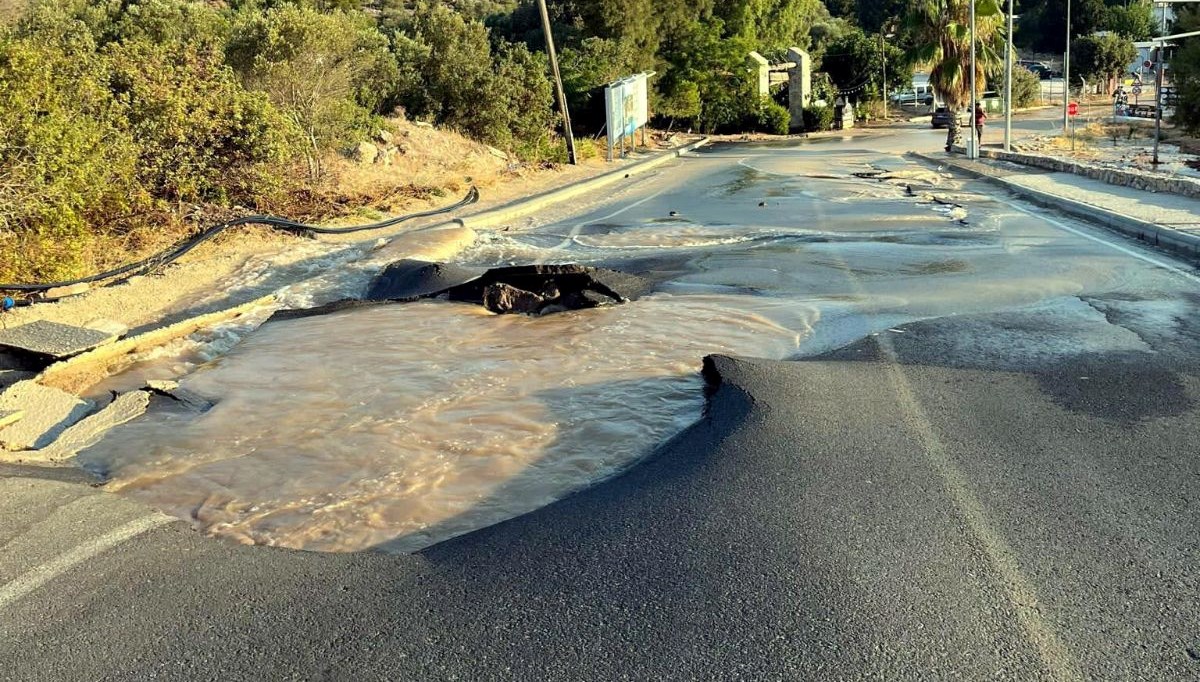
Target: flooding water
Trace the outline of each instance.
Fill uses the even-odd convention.
[[[1080,255],[1078,241],[969,187],[962,188],[898,159],[853,150],[832,159],[811,152],[759,150],[747,157],[719,151],[683,162],[668,175],[602,203],[578,219],[550,220],[525,232],[484,234],[459,260],[478,265],[542,262],[590,262],[642,272],[659,282],[654,294],[627,305],[541,317],[495,316],[473,306],[437,301],[377,307],[265,325],[210,363],[204,338],[183,354],[147,360],[137,370],[150,376],[173,362],[186,362],[184,386],[211,399],[216,407],[202,415],[162,410],[115,430],[79,461],[111,478],[108,486],[183,518],[214,535],[246,542],[323,551],[387,550],[405,552],[529,511],[629,467],[698,417],[702,407],[700,361],[711,353],[780,358],[820,352],[919,319],[1068,300],[1147,276],[1128,260],[1098,248]],[[359,262],[302,289],[311,301],[329,300],[349,284],[359,287],[372,270]],[[862,170],[890,171],[882,180],[853,177]]]

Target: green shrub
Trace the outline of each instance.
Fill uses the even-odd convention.
[[[1037,75],[1023,67],[1013,65],[1012,86],[1013,107],[1026,107],[1033,106],[1041,101],[1041,82]]]
[[[834,111],[832,107],[826,106],[814,106],[804,107],[804,129],[809,132],[827,131],[832,128],[834,117]]]
[[[0,247],[14,256],[0,261],[0,279],[53,280],[75,275],[98,264],[129,258],[123,251],[148,236],[150,242],[162,241],[149,231],[169,227],[183,202],[207,201],[252,203],[279,185],[278,178],[286,174],[295,127],[260,93],[247,92],[225,62],[219,40],[185,40],[163,34],[170,22],[148,21],[150,8],[169,18],[172,2],[151,0],[145,3],[126,3],[128,12],[120,15],[120,3],[41,3],[0,44],[0,182]]]
[[[219,52],[178,42],[154,44],[142,39],[109,45],[105,52],[111,67],[110,86],[126,128],[139,145],[138,179],[144,190],[161,199],[188,202],[211,200],[253,200],[253,192],[237,180],[258,164],[284,161],[298,137],[292,124],[274,108],[264,94],[245,91]]]
[[[760,103],[754,122],[754,127],[756,131],[774,134],[785,135],[789,132],[791,117],[787,108],[765,97]]]
[[[0,39],[0,174],[0,234],[8,242],[0,271],[51,279],[72,273],[83,264],[84,241],[91,225],[147,208],[149,197],[136,183],[138,151],[135,141],[122,126],[120,110],[108,89],[109,65],[97,55],[89,35],[78,33],[70,40]]]
[[[439,5],[420,5],[400,26],[400,33],[392,39],[392,48],[400,64],[400,72],[413,74],[394,98],[413,116],[427,118],[438,124],[455,128],[475,138],[512,151],[521,146],[538,149],[554,120],[552,92],[544,56],[530,51],[526,46],[505,44],[493,50],[485,27],[477,21],[470,21],[448,7]]]
[[[239,72],[248,88],[263,91],[289,117],[303,134],[311,174],[315,177],[320,173],[320,157],[325,150],[345,144],[374,127],[372,118],[389,99],[389,85],[398,79],[399,71],[386,37],[376,29],[372,20],[364,13],[338,11],[326,14],[307,7],[285,5],[265,12],[243,12],[235,24],[226,51],[228,62]]]

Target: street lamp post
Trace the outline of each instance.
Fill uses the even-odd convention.
[[[968,158],[973,159],[978,158],[978,147],[980,141],[977,137],[975,122],[975,112],[978,105],[977,99],[976,68],[976,0],[969,0],[970,4],[970,74],[969,83],[971,94],[970,102],[971,104],[968,117],[969,133]]]
[[[885,22],[880,29],[880,49],[882,60],[882,76],[883,116],[885,120],[889,117],[888,104],[887,59],[886,46],[884,40],[885,38],[891,38],[895,36],[895,32],[888,32],[888,22]]]
[[[1013,110],[1012,93],[1014,38],[1013,34],[1014,20],[1015,0],[1009,0],[1008,6],[1006,52],[1005,61],[1005,119],[1004,148],[1005,152],[1011,152],[1012,130],[1012,116]]]
[[[887,75],[887,58],[886,47],[884,41],[884,35],[886,30],[886,26],[881,26],[880,33],[880,49],[882,60],[882,85],[883,107],[883,118],[888,120],[888,98]]]
[[[1066,23],[1066,47],[1064,61],[1063,79],[1064,87],[1063,112],[1063,129],[1065,134],[1068,129],[1069,121],[1069,92],[1071,25],[1071,0],[1067,0]]]

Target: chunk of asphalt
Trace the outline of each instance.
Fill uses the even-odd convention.
[[[11,386],[0,394],[0,410],[23,411],[26,415],[18,421],[0,429],[0,450],[25,450],[45,448],[66,429],[84,417],[93,407],[93,403],[67,392],[39,384],[32,380],[23,380]]]
[[[469,268],[453,264],[439,263],[409,259],[404,259],[389,264],[373,281],[364,297],[368,301],[389,301],[412,300],[424,297],[435,296],[452,288],[478,279],[485,274],[483,270]]]
[[[205,412],[213,407],[213,402],[201,395],[188,389],[181,387],[177,381],[169,380],[148,380],[145,390],[153,394],[166,397],[192,411],[200,413]]]
[[[76,423],[63,431],[54,442],[43,448],[28,452],[10,453],[10,458],[26,462],[49,463],[61,463],[73,457],[80,451],[97,443],[111,429],[134,419],[145,413],[149,405],[150,392],[144,391],[133,391],[122,394],[98,412]]]
[[[476,280],[444,292],[453,300],[481,303],[486,289],[491,285],[502,283],[528,292],[541,293],[553,287],[559,292],[556,296],[547,298],[587,301],[581,294],[586,291],[597,293],[616,302],[624,302],[639,298],[652,290],[653,282],[647,278],[618,271],[575,264],[546,264],[492,268]]]
[[[71,357],[117,340],[119,335],[106,331],[63,324],[46,320],[38,320],[21,326],[0,331],[0,347],[35,355],[56,359]]]

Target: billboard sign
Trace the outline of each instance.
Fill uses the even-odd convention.
[[[609,159],[612,157],[612,149],[619,145],[623,147],[627,140],[632,142],[634,134],[638,129],[646,126],[649,118],[648,105],[648,78],[653,73],[642,73],[611,83],[605,87],[606,121],[608,136]]]

